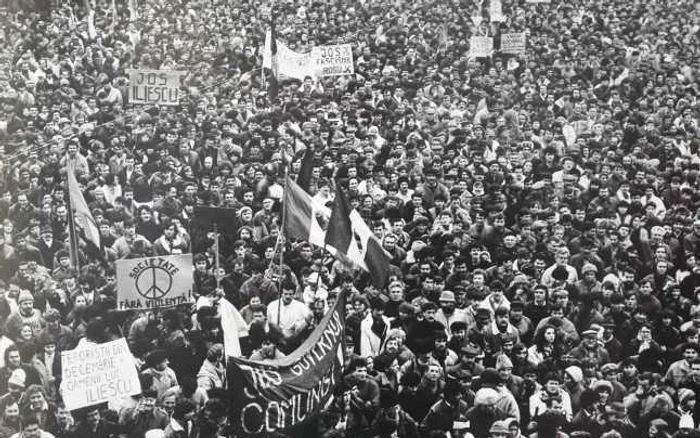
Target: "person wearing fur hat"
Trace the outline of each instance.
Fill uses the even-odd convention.
[[[488,438],[490,435],[490,430],[492,425],[500,419],[496,406],[497,401],[499,396],[497,391],[491,388],[482,388],[477,391],[474,402],[474,406],[468,410],[466,416],[470,423],[470,430],[475,438]]]
[[[39,334],[46,324],[39,310],[34,308],[34,298],[28,290],[22,290],[17,298],[18,310],[10,314],[5,324],[5,333],[17,342],[21,329],[26,323],[31,326],[35,336]]]

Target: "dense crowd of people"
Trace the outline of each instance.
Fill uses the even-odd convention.
[[[232,435],[228,393],[238,384],[227,379],[218,302],[224,297],[239,310],[248,327],[240,343],[243,356],[267,362],[289,355],[307,337],[342,293],[346,300],[345,378],[335,389],[331,406],[288,434],[301,436],[521,438],[680,438],[700,436],[700,293],[700,159],[698,155],[698,94],[700,9],[695,1],[554,0],[550,3],[503,0],[504,22],[491,21],[489,0],[374,1],[270,2],[87,0],[80,2],[7,1],[0,24],[0,321],[0,438],[212,438]],[[340,186],[392,257],[388,282],[379,288],[368,273],[351,269],[311,243],[281,237],[285,177],[299,174],[306,149],[314,151],[310,193],[316,203],[330,206]],[[142,394],[69,412],[61,396],[61,351],[126,337],[142,384]],[[115,264],[118,259],[193,253],[195,303],[146,312],[117,311]],[[281,80],[277,97],[268,96],[269,72],[261,69],[264,39],[274,15],[280,41],[302,54],[316,45],[351,43],[356,67],[354,75]],[[131,67],[184,71],[178,106],[134,105],[127,100]],[[74,172],[100,231],[99,248],[85,235],[85,223],[76,223],[78,237],[70,238],[67,172]],[[229,208],[233,227],[219,236],[193,225],[195,206]],[[518,56],[498,51],[502,33],[526,32],[527,49]],[[473,35],[493,36],[496,50],[487,58],[470,57],[469,39]]]

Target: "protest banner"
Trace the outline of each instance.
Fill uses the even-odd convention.
[[[277,52],[276,57],[278,73],[281,78],[291,78],[303,80],[308,76],[314,77],[315,73],[310,53],[304,54],[293,51],[288,46],[278,39],[277,42]],[[263,55],[263,68],[271,69],[271,58],[270,39],[271,37],[270,32],[267,32]]]
[[[179,97],[180,77],[183,72],[167,70],[150,70],[136,69],[134,70],[127,70],[130,80],[128,91],[129,102],[133,104],[179,105]]]
[[[350,44],[343,44],[341,45],[336,45],[313,47],[311,54],[312,63],[317,76],[321,77],[341,75],[350,75],[354,74],[354,64],[352,50]]]
[[[500,50],[502,53],[511,54],[517,55],[525,52],[526,44],[526,35],[523,31],[522,33],[507,33],[501,34],[500,43]]]
[[[282,431],[302,422],[324,408],[330,399],[336,386],[342,380],[343,358],[343,343],[345,328],[344,310],[345,306],[345,298],[342,292],[334,305],[303,344],[291,354],[285,358],[269,362],[256,362],[240,358],[230,358],[228,369],[228,381],[237,383],[230,388],[232,403],[231,417],[237,436],[249,437],[256,436],[268,436]]]
[[[493,38],[484,36],[472,36],[470,39],[470,49],[469,56],[473,58],[484,57],[488,57],[492,55],[493,49]]]
[[[502,11],[502,5],[501,0],[490,0],[489,5],[489,10],[488,10],[491,23],[492,22],[502,22],[506,21]]]
[[[114,399],[140,394],[141,390],[137,369],[132,355],[124,338],[102,344],[83,344],[71,350],[61,352],[62,381],[60,386],[62,397],[68,410],[73,410],[105,402]]]
[[[117,310],[134,310],[151,309],[175,306],[193,301],[192,292],[192,255],[187,253],[182,255],[174,255],[121,260],[116,261],[117,293]]]

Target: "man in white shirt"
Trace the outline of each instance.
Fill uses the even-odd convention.
[[[282,285],[281,299],[275,300],[268,305],[267,312],[267,317],[270,324],[278,325],[283,334],[285,343],[289,346],[295,346],[296,344],[298,335],[303,332],[312,317],[312,311],[303,303],[294,298],[296,287],[292,281],[285,280]]]

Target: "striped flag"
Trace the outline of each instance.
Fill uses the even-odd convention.
[[[380,243],[358,212],[352,209],[345,195],[337,186],[334,206],[333,207],[325,240],[326,245],[335,249],[340,260],[346,262],[348,261],[371,274],[374,285],[380,288],[385,285],[390,265],[390,256],[385,252]]]
[[[328,218],[330,214],[327,207],[315,205],[310,195],[303,190],[299,185],[287,177],[286,188],[284,192],[283,205],[285,218],[284,229],[286,238],[294,238],[304,240],[318,246],[323,247],[325,243],[325,230],[321,227],[317,215],[323,215]]]
[[[358,249],[358,254],[354,254],[353,245],[351,245],[347,256],[359,266],[370,273],[374,285],[380,288],[384,287],[388,277],[391,257],[383,248],[380,242],[358,212],[354,209],[350,214],[350,220]]]
[[[73,172],[69,169],[67,173],[68,183],[68,188],[70,203],[74,218],[84,231],[84,238],[88,241],[92,243],[98,248],[100,248],[100,240],[99,229],[84,198],[77,181]]]

